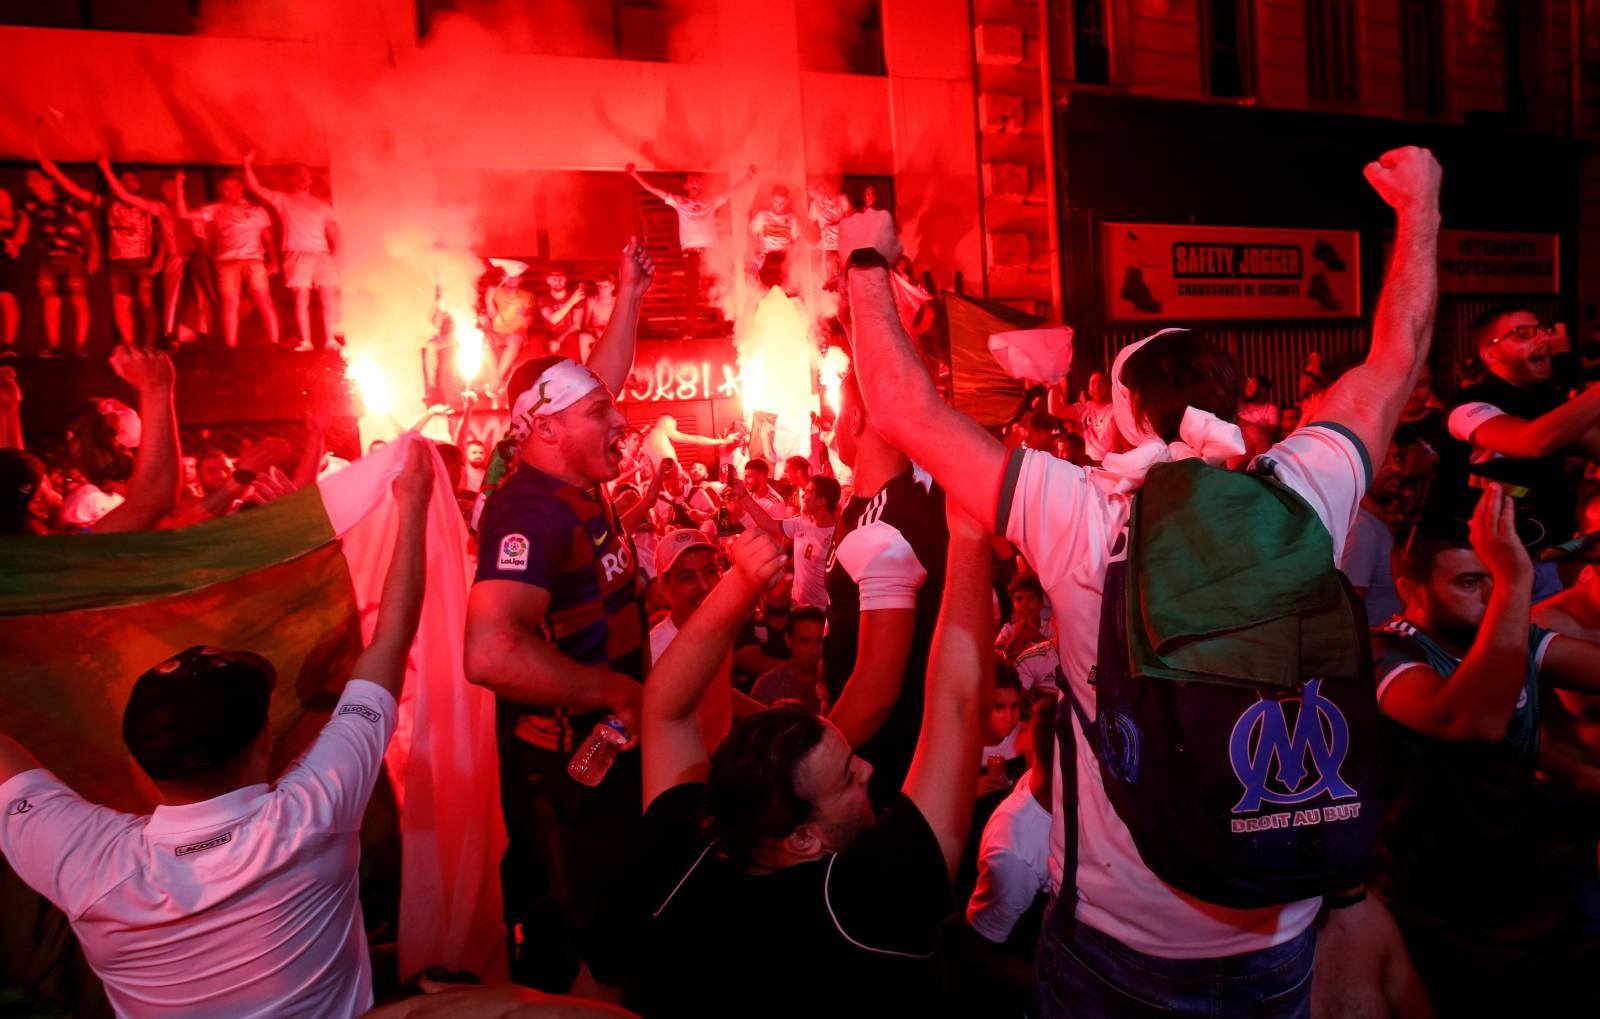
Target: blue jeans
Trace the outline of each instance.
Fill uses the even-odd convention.
[[[1035,966],[1037,977],[1037,1019],[1141,1019],[1154,1016],[1255,1017],[1262,1019],[1310,1019],[1315,926],[1291,941],[1269,949],[1216,959],[1169,959],[1147,956],[1080,922],[1066,938],[1047,920],[1041,937]]]

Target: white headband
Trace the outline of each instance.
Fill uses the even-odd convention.
[[[1189,331],[1181,328],[1167,328],[1122,349],[1114,360],[1110,374],[1114,418],[1120,432],[1131,448],[1125,452],[1106,455],[1101,470],[1091,472],[1091,477],[1110,493],[1127,492],[1139,487],[1150,468],[1158,463],[1198,456],[1213,465],[1223,464],[1227,459],[1244,454],[1246,449],[1240,428],[1192,405],[1187,407],[1179,429],[1179,440],[1170,444],[1156,435],[1143,415],[1136,412],[1130,392],[1121,377],[1125,361],[1150,341],[1168,334]]]
[[[545,370],[531,386],[517,398],[512,408],[509,435],[520,444],[531,434],[533,421],[536,417],[553,415],[565,410],[605,383],[590,369],[568,358],[563,358]]]

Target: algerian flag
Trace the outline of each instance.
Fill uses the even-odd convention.
[[[273,662],[278,675],[271,710],[274,775],[305,747],[327,719],[373,626],[396,534],[398,510],[390,486],[405,457],[405,441],[394,443],[276,503],[178,531],[0,538],[0,719],[43,763],[86,798],[123,810],[145,813],[156,803],[153,789],[121,741],[121,713],[134,680],[154,663],[197,643],[258,652]],[[399,948],[402,975],[436,964],[489,976],[505,974],[498,865],[505,839],[498,797],[493,696],[463,678],[463,640],[468,573],[464,525],[436,453],[435,486],[427,520],[427,593],[386,764],[401,810],[403,853]]]

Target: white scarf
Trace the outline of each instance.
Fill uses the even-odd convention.
[[[1167,328],[1124,348],[1115,358],[1110,376],[1113,410],[1118,429],[1132,448],[1125,452],[1106,455],[1101,470],[1090,473],[1093,480],[1109,493],[1129,492],[1140,486],[1149,470],[1156,464],[1198,456],[1214,466],[1247,452],[1241,430],[1211,413],[1192,406],[1187,407],[1179,428],[1179,440],[1169,444],[1156,435],[1143,414],[1136,415],[1130,393],[1121,376],[1126,359],[1151,341],[1168,334],[1188,331],[1181,328]]]

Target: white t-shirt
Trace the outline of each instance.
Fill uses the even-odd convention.
[[[18,877],[65,912],[113,1007],[120,1016],[340,1017],[360,1015],[373,1005],[369,957],[358,893],[359,829],[396,720],[396,700],[376,684],[351,679],[332,717],[304,756],[272,785],[250,785],[200,803],[157,807],[151,815],[137,816],[87,802],[43,768],[24,772],[0,787],[0,848]]]
[[[1094,755],[1080,730],[1076,739],[1078,862],[1076,882],[1077,919],[1142,953],[1167,958],[1215,958],[1263,949],[1293,940],[1314,920],[1320,899],[1255,910],[1237,910],[1201,902],[1164,883],[1142,862],[1128,830],[1107,799]],[[1093,480],[1100,470],[1081,468],[1041,452],[1023,450],[1014,477],[1009,467],[1000,501],[1005,534],[1033,564],[1056,609],[1057,638],[1063,674],[1081,704],[1092,711],[1096,694],[1089,677],[1096,662],[1104,578],[1117,538],[1126,529],[1133,493],[1111,493]],[[1309,502],[1330,533],[1334,562],[1338,561],[1372,470],[1364,448],[1342,426],[1310,424],[1271,447],[1256,463]],[[1064,878],[1059,872],[1065,851],[1065,815],[1059,782],[1054,792],[1055,821],[1052,827],[1052,886],[1059,895]]]
[[[1098,465],[1113,448],[1117,431],[1112,402],[1100,405],[1085,399],[1076,405],[1081,433],[1084,439],[1086,455]]]
[[[715,214],[718,208],[725,203],[726,198],[713,202],[700,201],[677,195],[669,195],[665,202],[678,213],[680,247],[685,250],[702,250],[712,248],[717,242]]]
[[[983,746],[978,762],[980,768],[985,768],[991,757],[998,756],[1008,761],[1023,755],[1016,745],[1024,727],[1019,723],[999,744]]]
[[[794,571],[792,599],[794,605],[810,605],[826,610],[829,603],[826,585],[826,565],[833,543],[836,527],[819,525],[807,517],[792,517],[781,521],[782,532],[794,541],[792,562]]]
[[[313,253],[331,253],[327,235],[327,226],[335,220],[332,205],[311,193],[270,192],[271,203],[279,214],[283,225],[283,251],[288,252]]]
[[[1339,566],[1354,587],[1364,589],[1364,604],[1369,625],[1373,627],[1382,626],[1404,611],[1393,582],[1391,559],[1394,539],[1385,521],[1362,507],[1348,535]]]
[[[1017,658],[1015,670],[1025,691],[1031,691],[1036,688],[1044,690],[1057,690],[1057,670],[1061,661],[1054,643],[1047,639],[1030,647]]]
[[[1038,894],[1050,889],[1050,843],[1051,813],[1038,803],[1031,790],[1031,774],[1025,774],[992,814],[982,833],[978,858],[977,884],[967,906],[966,921],[981,935],[994,943],[1005,943],[1020,918],[1029,910]]]
[[[651,655],[650,659],[652,663],[659,661],[667,648],[676,637],[680,631],[669,615],[651,628],[649,635]]]
[[[270,228],[271,222],[265,209],[250,202],[233,203],[219,202],[204,206],[199,212],[199,218],[212,226],[214,233],[214,249],[211,255],[215,261],[263,260],[266,254],[262,233]]]
[[[769,487],[764,494],[759,495],[751,491],[747,497],[763,509],[771,519],[781,521],[788,517],[789,509],[788,505],[775,489]],[[752,528],[756,525],[747,511],[741,521],[747,528]]]
[[[1242,425],[1248,423],[1264,429],[1278,429],[1281,421],[1281,409],[1275,404],[1263,401],[1255,403],[1242,402],[1238,408],[1237,420]]]
[[[92,526],[111,511],[124,503],[125,499],[121,494],[107,492],[88,482],[76,487],[64,500],[61,516],[62,521],[67,524],[80,527]]]

